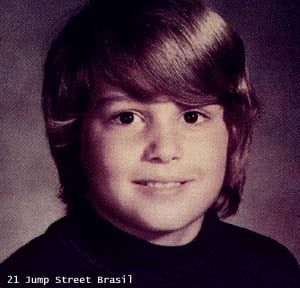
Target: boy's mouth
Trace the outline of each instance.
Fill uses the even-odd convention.
[[[170,189],[179,187],[184,184],[191,181],[192,180],[176,181],[164,181],[146,180],[141,180],[137,181],[134,181],[134,183],[140,185],[152,188],[161,189]]]

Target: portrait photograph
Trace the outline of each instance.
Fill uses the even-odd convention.
[[[240,1],[226,0],[44,0],[40,1],[2,0],[0,4],[0,144],[1,170],[0,193],[0,287],[56,287],[209,288],[298,288],[300,284],[300,5],[296,0]]]

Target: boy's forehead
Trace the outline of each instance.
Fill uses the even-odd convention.
[[[115,71],[109,66],[104,69],[96,65],[93,70],[92,95],[92,101],[98,101],[103,98],[120,97],[128,97],[127,99],[144,103],[163,102],[170,101],[192,107],[199,106],[203,106],[213,104],[220,104],[220,97],[216,94],[214,90],[207,89],[206,85],[201,82],[191,82],[186,79],[177,79],[177,77],[164,77],[164,75],[160,75],[160,71],[149,71],[143,67],[135,63],[129,63],[133,65],[127,65],[125,69],[119,69],[118,61],[115,68],[118,70]]]
[[[100,82],[102,83],[97,86],[96,85],[95,97],[99,100],[114,100],[116,101],[121,100],[119,101],[126,100],[137,100],[141,102],[167,102],[171,100],[171,97],[168,96],[162,93],[158,93],[147,91],[146,90],[140,93],[145,95],[138,95],[138,97],[135,95],[118,86],[110,84],[105,82]]]
[[[140,89],[137,93],[133,93],[117,85],[111,84],[104,81],[97,81],[94,86],[93,93],[93,101],[97,103],[103,103],[121,101],[136,101],[147,104],[156,103],[165,103],[170,101],[189,106],[203,106],[213,104],[219,104],[215,97],[207,97],[207,99],[201,99],[200,95],[198,103],[184,103],[178,99],[177,99],[176,95],[169,95],[160,90],[160,92],[149,89]]]

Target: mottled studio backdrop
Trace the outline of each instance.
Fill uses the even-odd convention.
[[[296,0],[247,0],[243,1],[231,0],[215,0],[205,2],[216,9],[235,27],[245,40],[251,76],[258,94],[262,101],[264,111],[256,132],[244,197],[239,214],[230,221],[272,237],[286,245],[300,261],[300,144],[300,44],[299,5]],[[40,105],[40,98],[42,75],[42,66],[47,48],[51,40],[70,14],[85,1],[75,0],[70,1],[56,0],[0,0],[0,135],[1,139],[0,152],[1,165],[0,196],[0,262],[18,247],[44,231],[48,225],[63,214],[63,208],[56,196],[59,187],[55,168],[49,153],[43,127]]]

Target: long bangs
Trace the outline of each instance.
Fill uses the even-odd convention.
[[[238,84],[244,73],[245,67],[243,43],[239,37],[224,21],[219,15],[207,8],[200,6],[192,11],[179,12],[174,10],[162,11],[151,12],[150,17],[146,17],[135,35],[127,38],[136,41],[130,45],[126,40],[126,47],[122,48],[122,44],[109,39],[103,42],[100,55],[94,70],[94,78],[98,81],[104,81],[120,87],[129,92],[131,96],[143,100],[154,100],[156,95],[162,94],[179,103],[190,105],[227,104],[229,93],[233,97],[237,94]],[[106,43],[113,43],[110,48]]]

